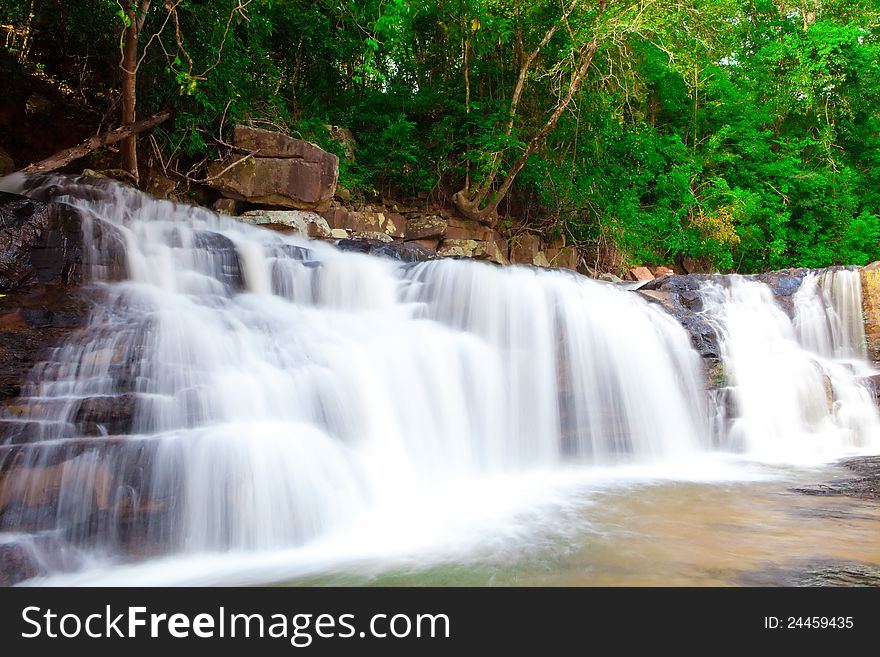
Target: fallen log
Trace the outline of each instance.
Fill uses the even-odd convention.
[[[80,144],[60,151],[43,160],[29,165],[21,170],[22,173],[31,174],[52,171],[60,168],[75,160],[85,156],[99,148],[122,140],[130,136],[150,129],[168,120],[174,113],[170,110],[166,110],[131,124],[121,126],[103,134],[93,136]]]

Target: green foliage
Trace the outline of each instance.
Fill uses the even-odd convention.
[[[141,37],[138,112],[143,115],[167,106],[176,109],[175,120],[153,134],[163,160],[185,171],[223,148],[219,141],[236,121],[276,127],[315,142],[341,156],[340,183],[360,196],[446,200],[466,183],[503,178],[567,89],[583,46],[595,37],[599,46],[585,84],[516,179],[504,215],[588,247],[611,242],[632,261],[661,265],[687,256],[721,269],[752,271],[780,267],[862,264],[880,257],[880,33],[875,1],[692,0],[672,6],[640,0],[621,0],[598,12],[599,3],[581,3],[563,24],[559,0],[429,0],[255,0],[241,10],[238,0],[183,0],[176,4],[179,31],[169,19],[168,4],[153,0]],[[13,85],[27,60],[42,74],[71,88],[100,116],[113,116],[118,98],[120,41],[127,17],[114,0],[41,0],[31,20],[27,1],[0,0],[0,23],[11,26],[9,52],[0,57],[0,80]],[[510,126],[512,96],[521,63],[558,22],[524,77],[525,89]],[[359,144],[353,160],[330,138],[325,125],[347,126]],[[28,28],[27,56],[14,50]]]

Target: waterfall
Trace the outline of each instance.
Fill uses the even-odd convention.
[[[54,176],[10,176],[0,188],[72,206],[82,216],[86,263],[94,305],[88,324],[34,369],[14,416],[1,417],[11,430],[0,445],[0,547],[14,543],[26,548],[43,573],[173,555],[244,554],[304,548],[376,521],[376,509],[411,507],[417,515],[441,513],[456,499],[455,514],[488,517],[523,497],[523,481],[564,480],[572,471],[618,471],[733,451],[747,458],[793,462],[832,459],[852,450],[877,449],[880,420],[861,378],[872,372],[866,361],[858,272],[838,270],[806,275],[786,312],[765,284],[738,276],[710,278],[701,291],[704,316],[716,329],[733,412],[716,422],[702,362],[683,327],[661,308],[632,292],[568,272],[449,259],[412,263],[342,251],[329,244],[276,233],[201,209],[154,199],[112,181]],[[403,519],[393,514],[375,531],[391,532]]]
[[[864,331],[861,318],[861,299],[858,271],[828,270],[820,276],[808,272],[791,301],[794,315],[789,317],[766,284],[737,275],[707,283],[702,291],[706,315],[718,331],[723,366],[730,383],[736,412],[726,432],[729,446],[763,458],[788,462],[823,460],[850,450],[872,448],[880,444],[880,423],[873,397],[859,378],[871,372],[865,358]]]
[[[277,234],[202,210],[152,199],[115,183],[52,178],[12,179],[5,186],[71,205],[81,213],[98,302],[88,326],[36,369],[22,401],[21,432],[8,440],[16,450],[16,490],[0,520],[2,529],[47,533],[108,557],[138,551],[161,554],[232,550],[268,550],[303,545],[352,524],[374,507],[412,497],[432,486],[496,475],[568,467],[658,462],[700,452],[710,447],[699,358],[679,325],[655,306],[610,286],[569,273],[450,260],[411,264],[340,251],[329,245]],[[47,477],[58,484],[57,505],[37,497]]]

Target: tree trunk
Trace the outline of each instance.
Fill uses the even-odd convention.
[[[141,31],[151,4],[151,0],[141,0],[139,11],[135,11],[132,4],[127,4],[125,11],[128,21],[128,26],[124,33],[123,56],[120,66],[121,72],[121,94],[122,108],[121,121],[124,126],[136,123],[138,51],[138,44]],[[130,173],[135,181],[139,181],[137,149],[137,138],[134,133],[123,140],[121,151],[121,168]]]
[[[532,138],[525,149],[510,169],[501,185],[490,201],[486,202],[491,192],[492,179],[487,180],[480,193],[473,195],[465,189],[460,190],[453,195],[453,202],[457,210],[465,217],[489,226],[494,227],[497,221],[497,208],[509,191],[516,177],[529,159],[541,145],[571,102],[586,77],[598,46],[598,41],[594,38],[584,49],[579,58],[579,66],[574,74],[567,91],[543,126]]]
[[[494,227],[497,220],[497,208],[508,192],[515,178],[522,169],[528,159],[537,149],[555,125],[579,88],[591,63],[599,42],[594,38],[585,48],[579,59],[579,64],[566,95],[557,105],[549,120],[531,140],[513,167],[509,171],[497,192],[492,196],[493,185],[502,165],[504,152],[495,153],[493,165],[474,192],[469,176],[464,187],[454,194],[452,199],[457,211],[467,218]],[[505,134],[508,138],[512,135],[519,105],[526,83],[529,70],[540,53],[575,9],[578,0],[564,6],[560,18],[548,30],[536,48],[527,54],[522,49],[521,34],[517,34],[521,60],[516,83],[512,94]],[[605,11],[605,1],[600,3],[599,12]],[[467,93],[469,101],[469,87]]]

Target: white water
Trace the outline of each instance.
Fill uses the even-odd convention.
[[[717,326],[723,364],[732,389],[737,412],[727,433],[730,444],[760,459],[789,463],[824,462],[844,454],[876,450],[880,442],[880,426],[877,409],[867,388],[858,380],[871,372],[862,356],[865,352],[863,328],[860,342],[852,341],[857,334],[852,325],[862,317],[858,272],[842,270],[826,272],[822,282],[813,274],[807,274],[793,298],[794,318],[790,318],[775,300],[767,284],[733,275],[724,284],[708,283],[703,291],[706,316]]]
[[[193,583],[269,581],[327,568],[327,564],[432,553],[462,555],[485,549],[515,548],[538,528],[563,523],[567,507],[589,505],[589,491],[608,482],[754,477],[755,473],[713,456],[700,359],[677,322],[634,294],[571,274],[448,260],[411,264],[338,251],[329,245],[287,237],[199,210],[153,200],[110,182],[78,184],[62,178],[36,183],[8,177],[2,186],[44,196],[48,182],[59,186],[50,195],[81,210],[92,245],[90,264],[104,296],[87,329],[34,372],[25,420],[36,424],[24,465],[37,469],[60,463],[57,511],[23,505],[0,517],[2,531],[24,526],[73,548],[55,569],[86,569],[86,575],[50,581],[88,583],[109,563],[125,563],[133,552],[156,552],[163,557],[111,572],[119,583]],[[793,462],[827,459],[876,445],[876,413],[840,358],[858,362],[854,310],[845,321],[829,320],[831,307],[849,309],[854,295],[831,280],[824,318],[807,283],[793,324],[759,285],[737,280],[706,293],[708,311],[724,332],[725,362],[735,380],[741,414],[730,431],[730,443],[752,455]],[[110,435],[81,446],[84,426],[77,413],[96,399],[125,397],[133,406],[133,425],[121,439]],[[112,283],[113,249],[124,252],[125,280]],[[821,372],[830,378],[836,399],[829,412]],[[798,334],[822,353],[811,353],[796,341]],[[40,485],[22,474],[24,490]]]

